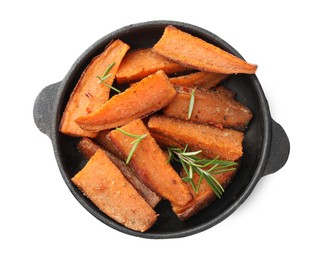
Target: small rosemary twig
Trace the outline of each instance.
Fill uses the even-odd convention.
[[[121,91],[111,85],[106,83],[105,80],[111,76],[113,75],[110,73],[109,73],[112,68],[115,64],[115,62],[112,62],[107,68],[103,74],[102,76],[97,76],[98,80],[99,78],[99,83],[101,83],[106,86],[110,88],[119,93],[121,92]]]
[[[187,152],[187,145],[183,150],[179,148],[173,147],[168,148],[169,157],[168,162],[174,160],[180,162],[187,176],[182,179],[187,183],[188,181],[197,194],[198,193],[202,180],[204,179],[212,189],[218,198],[221,198],[221,196],[224,191],[223,187],[221,185],[213,175],[220,174],[232,170],[236,170],[237,163],[232,161],[220,160],[218,156],[213,159],[204,159],[197,157],[202,151]],[[194,173],[197,173],[200,177],[196,185],[193,179]]]
[[[127,164],[129,163],[138,145],[147,135],[148,134],[138,135],[132,134],[120,128],[117,128],[115,129],[126,135],[130,137],[136,138],[135,140],[130,143],[133,145],[127,158],[126,163]]]
[[[193,111],[195,99],[195,89],[192,89],[190,97],[189,107],[188,114],[188,119],[190,119]]]

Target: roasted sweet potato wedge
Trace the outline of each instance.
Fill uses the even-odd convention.
[[[133,169],[127,165],[120,159],[107,150],[103,146],[103,148],[99,145],[95,143],[89,138],[83,136],[80,140],[77,146],[78,150],[89,160],[93,156],[97,150],[102,149],[114,164],[121,172],[124,176],[132,185],[151,207],[154,208],[158,204],[161,199],[156,193],[151,190],[136,177],[137,175]]]
[[[217,86],[218,84],[229,76],[228,74],[224,74],[208,72],[196,72],[185,75],[176,77],[171,77],[170,80],[172,84],[177,86],[194,87],[198,87],[206,89],[209,89]]]
[[[159,71],[143,79],[129,88],[124,92],[114,96],[99,109],[86,116],[83,116],[76,119],[76,123],[82,128],[89,131],[100,131],[105,129],[109,129],[127,124],[129,122],[135,119],[144,117],[154,112],[159,110],[168,104],[173,99],[176,94],[175,89],[164,72],[163,71]]]
[[[112,63],[114,63],[109,72],[110,77],[104,80],[104,83],[112,85],[117,71],[122,59],[129,48],[128,45],[119,40],[116,40],[108,45],[104,51],[98,56],[93,59],[82,74],[70,97],[62,117],[60,124],[60,131],[65,134],[73,136],[83,136],[92,137],[96,136],[96,133],[84,130],[75,123],[75,119],[81,116],[84,116],[100,108],[109,98],[110,88],[100,82],[97,76],[101,76]]]
[[[167,164],[167,159],[164,153],[157,144],[141,120],[137,119],[122,127],[123,130],[131,134],[140,135],[148,134],[138,145],[129,163],[132,168],[137,172],[140,179],[151,189],[164,198],[175,204],[184,205],[188,203],[192,198],[192,197],[185,184],[177,173],[170,164]],[[124,154],[128,156],[133,146],[132,141],[136,140],[136,139],[123,133],[118,130],[114,130],[109,133],[110,137],[115,146]]]
[[[164,33],[159,41],[153,46],[153,50],[166,58],[186,66],[203,71],[228,74],[241,73],[252,74],[256,73],[257,65],[247,63],[247,62],[207,42],[188,33],[182,31],[172,26],[167,26],[164,31]]]
[[[120,153],[114,145],[110,139],[108,135],[111,130],[107,129],[108,130],[103,130],[99,132],[98,132],[97,136],[93,139],[94,141],[105,149],[113,154],[117,157],[125,161],[124,155],[120,154]]]
[[[142,232],[146,231],[153,225],[157,218],[156,212],[146,202],[133,187],[124,177],[120,171],[112,162],[102,150],[98,150],[91,158],[83,169],[72,178],[72,180],[81,191],[103,212],[114,220],[130,229]]]
[[[178,143],[174,140],[168,137],[161,134],[157,134],[156,132],[150,132],[152,137],[154,138],[159,145],[159,146],[163,148],[164,151],[167,147],[174,147],[182,149],[185,147],[179,143]]]
[[[236,93],[229,89],[224,86],[217,86],[210,90],[216,92],[225,96],[226,97],[231,98],[229,99],[234,99],[236,95]]]
[[[205,208],[215,200],[216,196],[214,192],[204,179],[202,181],[199,190],[197,194],[196,193],[189,183],[187,183],[187,187],[192,194],[193,198],[190,202],[183,206],[173,204],[172,207],[173,210],[180,220],[184,221],[188,219],[192,216],[198,213]],[[236,171],[232,169],[232,171],[225,172],[214,176],[219,183],[225,188],[226,188],[233,178]],[[199,178],[198,174],[194,173],[193,179],[196,186],[197,185]]]
[[[196,89],[194,93],[194,100],[195,100],[191,116],[189,120],[193,122],[213,125],[219,127],[228,127],[242,130],[246,128],[252,117],[251,111],[245,106],[233,99],[231,99],[222,94],[212,91]],[[176,87],[177,94],[171,102],[163,110],[164,115],[184,120],[188,120],[188,115],[191,95],[192,89],[185,87]]]
[[[139,49],[129,53],[126,55],[116,75],[116,79],[117,83],[121,84],[140,80],[145,77],[149,75],[154,73],[159,70],[162,70],[168,75],[173,73],[186,71],[190,69],[177,63],[171,61],[154,52],[153,52],[151,48],[145,49]]]
[[[153,136],[160,135],[166,137],[158,141],[163,141],[168,138],[179,144],[183,147],[187,145],[192,151],[202,150],[202,154],[210,158],[214,158],[220,155],[220,159],[234,161],[238,159],[242,156],[242,142],[244,136],[242,132],[237,131],[230,129],[220,129],[213,126],[204,125],[167,117],[165,116],[151,116],[148,125],[150,132],[156,134]]]
[[[77,145],[77,149],[85,158],[89,160],[96,152],[96,151],[100,149],[104,151],[105,151],[101,146],[93,142],[90,138],[84,137],[82,137],[78,143]]]

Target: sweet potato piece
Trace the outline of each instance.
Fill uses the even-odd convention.
[[[206,89],[209,89],[214,87],[229,76],[228,74],[223,74],[207,72],[196,72],[178,77],[174,77],[170,78],[170,80],[172,84],[177,86],[194,87],[198,87]]]
[[[176,91],[163,71],[159,71],[143,79],[129,88],[124,92],[114,96],[99,109],[86,116],[79,117],[75,122],[82,128],[89,131],[98,131],[112,128],[124,125],[135,119],[140,118],[159,110],[168,104],[173,99],[176,94]]]
[[[73,91],[66,106],[60,124],[60,132],[73,136],[83,136],[92,137],[96,136],[96,133],[88,131],[82,129],[75,123],[75,119],[81,116],[84,116],[101,107],[109,98],[110,88],[99,82],[97,76],[102,76],[109,65],[115,62],[110,71],[111,76],[103,81],[111,86],[122,59],[129,48],[128,45],[119,40],[116,40],[108,45],[104,51],[100,55],[96,56],[86,68]]]
[[[96,137],[93,140],[105,149],[115,155],[116,157],[120,158],[125,161],[124,155],[120,154],[120,153],[114,145],[110,139],[108,135],[110,131],[109,129],[105,130],[99,131]]]
[[[78,143],[77,145],[77,149],[85,158],[89,160],[96,152],[98,149],[104,150],[102,147],[95,143],[89,138],[85,137],[82,137]]]
[[[182,149],[185,147],[175,141],[161,134],[157,134],[156,132],[151,132],[151,135],[156,141],[159,145],[161,147],[165,149],[167,148],[165,147],[174,147]]]
[[[164,33],[159,41],[153,46],[153,50],[166,58],[186,66],[203,71],[228,74],[241,73],[252,74],[256,73],[257,65],[247,63],[247,62],[207,42],[188,33],[182,31],[172,26],[167,26],[164,31]]]
[[[132,168],[125,164],[125,162],[120,159],[107,150],[106,150],[97,144],[93,142],[90,138],[84,137],[80,139],[80,140],[77,146],[78,150],[89,160],[95,153],[98,149],[102,149],[114,164],[121,172],[124,176],[132,185],[151,207],[154,208],[158,203],[161,199],[157,194],[152,191],[136,177],[137,175]]]
[[[192,194],[193,198],[189,203],[184,206],[176,205],[172,204],[172,209],[181,221],[185,221],[199,212],[205,208],[215,200],[216,196],[214,192],[204,179],[202,182],[198,194],[194,190],[188,182],[187,187]],[[231,171],[225,172],[214,176],[217,180],[223,187],[225,189],[233,178],[236,172],[235,169]],[[198,174],[194,174],[193,179],[196,186],[199,179]]]
[[[127,54],[123,60],[119,69],[116,75],[116,79],[117,83],[121,84],[134,81],[138,81],[147,76],[154,73],[159,70],[162,70],[168,75],[173,73],[186,71],[190,69],[179,64],[171,61],[154,52],[153,52],[151,48],[143,49],[136,50]]]
[[[194,94],[195,100],[191,116],[189,120],[193,122],[200,123],[209,124],[220,127],[229,127],[243,130],[245,129],[252,117],[251,111],[245,106],[233,99],[231,99],[220,93],[196,89]],[[163,111],[164,115],[185,120],[188,120],[188,113],[192,89],[185,87],[176,87],[177,94],[169,105],[164,108]]]
[[[226,97],[231,98],[229,99],[234,99],[236,94],[236,93],[229,89],[224,86],[217,86],[210,90],[216,92],[225,96]]]
[[[151,116],[148,124],[149,132],[164,136],[178,143],[183,147],[187,145],[192,150],[202,150],[202,154],[210,158],[214,158],[219,155],[221,160],[229,160],[234,161],[238,159],[242,156],[242,149],[243,133],[232,129],[221,129],[211,126],[189,122],[164,116]],[[160,140],[165,142],[165,139]]]
[[[112,162],[102,150],[98,150],[91,158],[83,169],[72,178],[72,180],[77,187],[104,213],[119,223],[133,230],[143,232],[147,230],[153,225],[157,218],[157,214],[155,212],[138,193],[128,181],[124,177],[120,171]]]
[[[129,133],[138,135],[147,134],[147,135],[138,145],[129,163],[131,166],[137,173],[140,179],[151,189],[164,198],[165,198],[171,202],[180,205],[186,205],[192,198],[192,197],[185,184],[170,164],[167,164],[167,159],[164,153],[157,144],[141,120],[137,119],[122,127],[122,129]],[[115,146],[127,157],[129,154],[133,145],[130,143],[136,139],[126,135],[117,130],[112,130],[109,135]]]

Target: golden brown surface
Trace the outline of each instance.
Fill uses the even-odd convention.
[[[219,93],[231,99],[235,98],[236,93],[229,89],[224,86],[218,86],[210,90],[218,93]]]
[[[141,120],[137,119],[122,127],[122,129],[129,133],[139,135],[147,134],[147,136],[140,142],[131,159],[129,164],[137,173],[140,179],[148,186],[159,195],[173,203],[180,205],[184,205],[190,201],[192,197],[185,184],[169,163],[167,165],[167,158],[155,141]],[[119,151],[128,156],[131,150],[132,146],[131,142],[135,140],[135,139],[124,134],[117,130],[112,130],[109,135],[112,141]]]
[[[110,139],[108,135],[111,130],[110,129],[99,131],[96,137],[92,140],[100,145],[105,149],[113,154],[119,158],[120,158],[123,160],[125,160],[123,155],[119,152]]]
[[[151,135],[162,148],[166,149],[166,147],[174,147],[182,149],[184,148],[183,146],[170,138],[165,136],[161,134],[157,134],[156,132],[150,132]]]
[[[151,190],[137,178],[136,172],[123,161],[110,152],[104,148],[95,143],[89,138],[83,136],[79,142],[77,146],[78,150],[88,159],[92,157],[98,149],[102,149],[106,154],[109,158],[121,172],[124,176],[132,185],[151,207],[154,208],[158,204],[161,199],[156,193]]]
[[[100,149],[103,150],[103,148],[97,144],[93,142],[90,138],[86,137],[82,137],[78,143],[77,145],[77,149],[85,158],[89,160],[96,152],[96,151]]]
[[[195,37],[172,26],[167,26],[164,31],[164,33],[159,41],[153,46],[153,50],[166,58],[186,66],[203,71],[228,74],[240,73],[255,74],[258,65],[250,64],[219,48],[199,38]]]
[[[163,70],[168,75],[176,72],[180,72],[185,71],[190,69],[185,67],[177,63],[171,61],[161,56],[154,52],[153,52],[151,48],[143,49],[136,50],[127,54],[123,60],[119,69],[116,75],[116,79],[119,84],[140,80],[145,77],[159,70]]]
[[[122,59],[129,48],[128,45],[119,40],[116,40],[108,45],[104,51],[98,56],[96,56],[86,68],[73,91],[70,97],[62,117],[60,125],[60,131],[65,134],[73,136],[85,136],[92,137],[96,136],[96,133],[84,130],[75,123],[75,119],[81,116],[84,116],[100,108],[109,98],[110,88],[99,82],[98,76],[102,76],[109,65],[115,62],[114,66],[110,69],[111,76],[104,81],[106,84],[112,85],[114,78]]]
[[[98,150],[91,158],[84,168],[71,179],[79,189],[83,191],[86,196],[103,212],[114,220],[130,229],[142,232],[146,231],[153,225],[157,218],[157,214],[155,212],[145,201],[125,178],[117,167],[112,162],[102,150]]]
[[[174,77],[170,78],[170,80],[172,84],[177,86],[194,87],[198,87],[206,89],[209,89],[214,87],[218,85],[222,80],[226,79],[229,75],[227,74],[223,74],[201,71],[203,72],[197,72],[177,77]]]
[[[191,116],[189,120],[193,122],[213,125],[219,127],[229,127],[239,129],[245,129],[252,117],[251,111],[246,107],[233,99],[231,99],[222,94],[212,91],[196,89],[194,94],[195,100]],[[172,101],[163,110],[164,115],[180,119],[187,120],[192,89],[185,87],[176,87],[177,94]]]
[[[234,161],[242,156],[242,142],[244,136],[242,132],[237,131],[230,129],[221,129],[211,126],[189,122],[164,116],[151,116],[148,125],[149,131],[157,135],[161,135],[174,141],[184,147],[187,145],[192,150],[202,150],[202,154],[210,158],[214,158],[219,155],[221,160],[229,160]],[[160,140],[165,142],[165,139]]]
[[[86,116],[79,117],[75,122],[83,129],[91,131],[99,131],[124,125],[135,119],[140,118],[159,110],[168,104],[173,99],[176,94],[176,91],[166,75],[163,71],[158,71],[142,80],[118,95],[115,95],[98,110]]]
[[[199,190],[197,195],[196,193],[189,183],[187,183],[187,187],[192,194],[193,198],[189,203],[184,206],[176,205],[172,205],[173,210],[180,220],[184,221],[196,214],[205,208],[216,199],[216,195],[212,189],[205,180],[202,180]],[[232,170],[234,171],[230,171],[220,174],[214,175],[217,181],[225,188],[230,182],[234,176],[236,171]],[[194,174],[193,178],[195,185],[197,185],[199,178],[198,174]]]

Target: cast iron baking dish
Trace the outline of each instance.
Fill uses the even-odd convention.
[[[262,176],[278,171],[287,161],[289,154],[290,146],[288,138],[282,127],[271,118],[267,100],[256,75],[247,75],[239,74],[232,76],[224,82],[224,85],[237,93],[237,99],[248,107],[253,113],[254,117],[245,133],[243,144],[243,155],[240,167],[236,176],[226,190],[221,199],[218,199],[205,209],[185,222],[181,222],[172,211],[168,202],[164,201],[160,202],[155,209],[159,214],[159,218],[153,227],[145,233],[136,232],[128,229],[117,223],[104,214],[71,182],[71,178],[85,165],[86,161],[77,151],[76,146],[79,139],[66,136],[58,132],[60,119],[70,95],[82,72],[94,56],[98,55],[112,39],[120,39],[130,45],[132,49],[147,47],[152,47],[162,35],[165,26],[172,25],[219,47],[241,58],[241,56],[234,48],[214,34],[206,30],[193,25],[174,21],[150,21],[126,26],[107,35],[93,44],[78,58],[62,81],[48,86],[41,91],[35,101],[33,113],[35,122],[40,131],[46,134],[51,139],[57,163],[63,178],[68,187],[77,200],[95,217],[110,227],[130,235],[147,238],[167,238],[182,237],[195,234],[216,225],[234,212],[246,199],[251,193]]]

